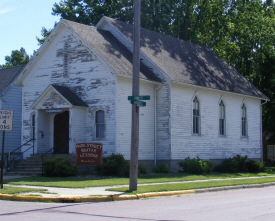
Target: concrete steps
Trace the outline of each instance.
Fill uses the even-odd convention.
[[[41,154],[33,154],[29,157],[28,157],[20,163],[15,166],[14,168],[10,169],[9,170],[9,171],[4,174],[7,175],[12,175],[10,176],[19,175],[42,175],[42,161]]]
[[[28,157],[20,163],[17,164],[14,168],[10,169],[6,172],[5,171],[5,175],[10,176],[22,175],[31,176],[29,175],[36,176],[41,176],[42,174],[42,154],[31,154],[30,157]],[[58,154],[56,155],[48,154],[43,156],[43,160],[45,160],[54,157],[74,158],[74,154]]]

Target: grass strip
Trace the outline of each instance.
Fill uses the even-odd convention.
[[[95,187],[104,186],[125,185],[129,184],[129,178],[110,178],[96,179],[92,178],[60,177],[45,177],[38,176],[34,177],[29,177],[10,179],[4,180],[4,184],[24,185],[35,186],[55,187],[72,188],[76,188]],[[138,184],[155,183],[171,182],[184,181],[190,181],[211,179],[240,178],[245,177],[249,177],[266,176],[275,175],[274,171],[268,173],[248,173],[226,174],[217,174],[197,175],[193,175],[181,173],[175,173],[177,174],[170,173],[160,174],[162,173],[154,174],[149,174],[143,175],[138,178]]]
[[[256,184],[260,184],[264,183],[275,182],[275,177],[268,177],[264,178],[258,178],[244,179],[224,180],[214,181],[194,182],[186,183],[168,184],[146,185],[142,186],[138,186],[138,190],[136,191],[131,192],[130,194],[138,194],[152,192],[160,192],[169,191],[186,190],[197,189],[206,188],[217,187],[232,186],[239,185]],[[105,190],[113,191],[128,192],[129,192],[129,188],[127,187],[124,187],[120,188],[109,188]]]
[[[4,186],[3,189],[0,189],[0,194],[16,194],[30,192],[49,193],[47,191],[47,189],[33,188],[16,187],[8,186]]]

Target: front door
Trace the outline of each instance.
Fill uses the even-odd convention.
[[[69,111],[64,111],[63,113],[57,114],[55,115],[54,120],[54,153],[62,154],[66,154],[69,153]]]

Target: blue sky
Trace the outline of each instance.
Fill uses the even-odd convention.
[[[23,46],[29,55],[32,55],[34,50],[39,48],[36,36],[41,37],[41,30],[43,26],[48,29],[53,27],[55,22],[60,20],[60,16],[54,16],[51,14],[52,10],[52,7],[55,2],[59,3],[59,0],[0,0],[0,64],[5,64],[5,55],[11,55],[11,50],[18,50]]]

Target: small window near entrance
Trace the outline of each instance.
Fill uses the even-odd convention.
[[[31,139],[35,139],[35,114],[32,114],[31,117]]]
[[[104,111],[100,110],[96,112],[96,120],[95,118],[96,124],[95,122],[96,126],[96,138],[101,139],[99,138],[104,138],[105,136],[105,116]]]

